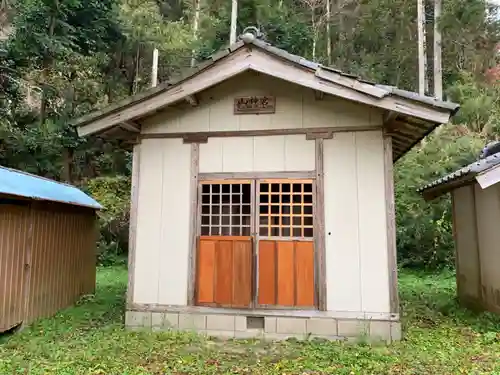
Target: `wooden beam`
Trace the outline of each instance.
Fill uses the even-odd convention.
[[[182,137],[183,139],[183,143],[187,144],[191,143],[207,143],[208,141],[208,136],[197,133],[192,133],[194,134],[187,134]]]
[[[121,123],[120,124],[119,126],[125,130],[130,131],[136,133],[140,133],[140,126],[135,123],[131,121],[125,121]]]
[[[327,311],[327,297],[326,274],[326,253],[325,236],[324,185],[324,139],[320,138],[315,139],[316,170],[315,193],[314,205],[313,208],[315,212],[314,223],[314,230],[315,234],[314,239],[315,243],[317,278],[316,278],[318,305],[319,310],[323,311]]]
[[[199,105],[199,102],[196,95],[192,94],[194,95],[189,95],[184,99],[193,107],[195,107]]]
[[[164,133],[141,134],[139,138],[144,139],[182,138],[197,137],[201,138],[206,137],[208,138],[213,137],[233,137],[256,136],[285,135],[292,135],[314,133],[325,133],[329,132],[333,133],[344,132],[354,132],[369,131],[382,130],[382,127],[378,125],[370,125],[372,126],[346,127],[329,127],[313,128],[279,129],[257,130],[233,131],[194,132]]]
[[[323,100],[324,98],[324,92],[318,90],[314,90],[314,94],[315,100]]]
[[[396,119],[398,115],[398,113],[393,111],[386,111],[383,116],[383,124],[385,125],[389,125],[393,123]]]
[[[387,253],[388,259],[389,281],[390,311],[393,314],[399,314],[398,278],[397,269],[396,231],[395,214],[394,180],[393,169],[393,161],[392,140],[390,136],[384,134],[384,159],[385,181],[386,220],[387,236]]]
[[[205,173],[199,173],[198,177],[199,181],[222,180],[229,180],[238,179],[242,180],[263,179],[312,179],[316,178],[316,171],[289,171],[285,172],[281,172],[239,172]]]
[[[333,137],[333,132],[331,131],[327,131],[323,132],[310,132],[306,133],[306,140],[310,140],[323,139],[332,139]]]
[[[141,145],[136,144],[133,148],[132,170],[131,189],[131,202],[130,206],[129,229],[128,256],[128,276],[127,299],[127,304],[133,303],[135,282],[135,262],[136,258],[137,216],[139,193],[139,182],[140,184],[139,176]]]
[[[193,306],[195,302],[196,266],[196,259],[199,217],[201,213],[199,209],[198,195],[199,173],[199,144],[193,142],[191,146],[190,197],[190,223],[189,236],[190,240],[189,251],[189,262],[188,287],[187,302],[188,306]]]

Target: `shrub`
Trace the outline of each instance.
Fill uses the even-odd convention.
[[[99,219],[100,235],[98,246],[97,260],[99,265],[107,266],[122,262],[127,254],[128,244],[129,215],[130,201],[130,181],[129,177],[121,176],[115,176],[111,177],[100,177],[86,181],[86,189],[104,208],[99,213]]]

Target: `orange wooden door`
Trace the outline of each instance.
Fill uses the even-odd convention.
[[[253,268],[252,245],[252,240],[250,236],[202,236],[199,241],[197,258],[198,262],[196,284],[196,305],[241,308],[251,307],[252,301],[252,272]]]
[[[311,308],[315,306],[314,258],[314,245],[312,241],[300,241],[260,240],[258,252],[258,304],[262,306],[272,306],[295,307]]]

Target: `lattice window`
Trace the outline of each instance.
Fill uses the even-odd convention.
[[[251,236],[251,182],[225,181],[220,182],[203,182],[201,188],[201,236]]]
[[[313,185],[311,180],[299,180],[295,181],[285,180],[283,181],[266,181],[260,182],[259,191],[259,235],[262,237],[280,237],[303,238],[313,238]]]

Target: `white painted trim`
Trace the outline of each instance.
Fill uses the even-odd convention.
[[[476,176],[476,180],[482,189],[485,189],[499,182],[500,182],[500,165],[498,165],[486,171],[482,172]]]

